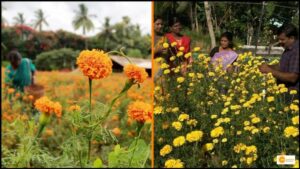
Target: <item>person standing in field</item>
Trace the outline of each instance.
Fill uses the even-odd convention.
[[[262,64],[259,68],[259,70],[263,73],[270,73],[277,79],[277,83],[280,84],[285,84],[286,87],[290,90],[296,90],[297,92],[297,98],[295,99],[299,99],[299,48],[298,31],[295,25],[291,24],[286,24],[279,28],[277,33],[279,42],[281,46],[285,49],[280,59],[280,60],[279,64],[272,65]]]

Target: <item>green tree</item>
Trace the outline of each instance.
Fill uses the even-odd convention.
[[[48,22],[47,22],[43,12],[41,9],[39,9],[35,12],[36,20],[34,22],[34,26],[35,30],[37,28],[39,28],[40,33],[42,30],[43,23],[44,24],[48,26]]]
[[[25,19],[23,13],[18,13],[16,17],[14,17],[15,23],[15,25],[24,25],[25,23]]]
[[[82,27],[83,33],[83,35],[86,35],[86,33],[94,28],[94,25],[91,19],[89,18],[93,17],[97,17],[94,15],[89,15],[88,13],[88,9],[84,4],[80,4],[79,7],[79,11],[76,11],[76,15],[72,23],[75,30],[77,30]],[[87,42],[85,39],[85,46],[86,50],[88,47]]]

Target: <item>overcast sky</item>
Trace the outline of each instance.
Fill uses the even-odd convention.
[[[92,19],[95,29],[87,33],[88,37],[96,34],[101,30],[101,26],[104,22],[104,17],[109,17],[111,24],[122,21],[122,16],[129,16],[132,24],[139,24],[143,34],[151,34],[151,2],[90,2],[86,1],[68,2],[48,2],[1,2],[1,5],[7,9],[2,10],[2,15],[8,22],[11,26],[14,22],[14,17],[19,13],[23,13],[25,18],[25,23],[32,23],[33,20],[35,20],[35,14],[34,12],[38,9],[42,9],[46,17],[46,19],[50,26],[43,25],[43,30],[51,30],[55,31],[61,29],[62,29],[79,34],[82,34],[82,29],[75,31],[72,25],[72,22],[75,16],[75,11],[79,10],[78,4],[83,3],[88,7],[88,13],[97,15],[97,17]]]

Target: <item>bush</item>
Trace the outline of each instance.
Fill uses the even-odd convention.
[[[128,52],[128,56],[132,57],[143,58],[143,56],[142,52],[138,49],[129,49]]]
[[[46,52],[44,52],[38,55],[35,61],[37,69],[40,70],[53,70],[70,69],[74,69],[76,64],[76,59],[79,53],[79,51],[75,51],[69,48],[62,48],[60,49],[54,50]]]

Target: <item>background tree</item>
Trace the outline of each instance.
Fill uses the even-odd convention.
[[[41,9],[39,9],[35,12],[36,20],[34,22],[34,26],[35,30],[37,28],[39,28],[40,33],[42,30],[43,23],[44,24],[48,26],[48,22],[47,22],[43,12]]]
[[[25,25],[25,19],[23,13],[18,13],[16,17],[14,17],[15,23],[15,25]]]
[[[86,35],[86,33],[94,28],[94,25],[91,19],[89,18],[93,17],[97,17],[94,15],[89,15],[88,13],[88,9],[84,4],[80,4],[79,7],[79,11],[75,11],[76,15],[72,23],[73,23],[74,29],[77,30],[82,27],[83,33],[83,35]],[[87,41],[85,41],[85,47],[87,50],[88,46]]]

